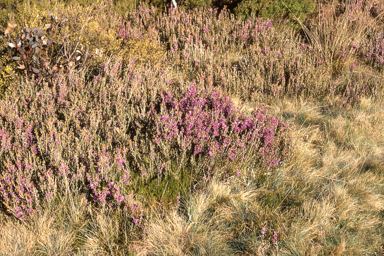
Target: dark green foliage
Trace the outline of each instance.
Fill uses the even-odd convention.
[[[313,0],[255,0],[247,0],[240,3],[234,11],[237,16],[244,20],[251,18],[251,13],[255,13],[256,16],[271,19],[275,19],[282,18],[294,20],[296,15],[301,21],[305,18],[305,16],[313,11],[315,7],[315,1]]]
[[[290,192],[292,191],[285,192],[281,191],[277,190],[279,191],[274,191],[273,193],[269,191],[264,193],[261,193],[258,198],[259,202],[262,202],[262,206],[267,209],[277,209],[281,211],[282,211],[292,206],[300,207],[303,203],[301,199],[295,195],[295,191]]]
[[[185,0],[183,4],[187,9],[199,8],[208,6],[212,4],[212,0]]]
[[[140,1],[134,0],[113,0],[114,8],[115,11],[121,15],[126,16],[127,14],[132,12],[138,6],[139,2]]]

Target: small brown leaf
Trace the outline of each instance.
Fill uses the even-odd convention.
[[[4,32],[5,35],[10,33],[12,30],[11,28],[7,28]]]
[[[17,26],[17,25],[15,22],[14,24],[8,23],[8,27],[12,29],[16,28]]]
[[[56,66],[55,65],[52,69],[52,70],[57,71],[59,68]]]
[[[37,69],[32,67],[32,71],[37,74],[38,73],[39,73],[41,72]]]
[[[45,69],[49,69],[49,62],[45,61],[44,60],[43,66],[44,64]]]

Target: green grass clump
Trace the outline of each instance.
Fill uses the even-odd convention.
[[[160,178],[156,177],[153,177],[148,180],[138,177],[133,176],[133,179],[139,179],[134,188],[135,193],[146,198],[148,203],[161,202],[165,205],[169,206],[176,203],[178,200],[178,196],[183,197],[187,196],[189,192],[198,181],[203,177],[195,176],[191,168],[187,168],[177,175],[175,176],[176,172],[171,172],[161,176]]]

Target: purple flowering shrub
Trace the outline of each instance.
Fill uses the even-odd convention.
[[[52,175],[52,169],[47,166],[42,158],[35,158],[34,156],[40,153],[37,147],[35,133],[39,126],[32,120],[24,120],[17,115],[11,116],[5,104],[2,102],[0,126],[0,140],[1,144],[0,157],[0,175],[1,179],[0,186],[1,210],[7,209],[12,214],[19,218],[23,218],[25,213],[31,213],[44,195],[49,196],[55,191]],[[29,101],[25,101],[26,106]]]
[[[125,156],[127,149],[117,142],[118,138],[111,136],[111,131],[119,126],[111,122],[115,117],[111,110],[117,106],[109,106],[108,93],[103,89],[108,89],[108,85],[100,90],[100,81],[105,83],[106,79],[86,85],[84,77],[59,75],[52,86],[46,86],[39,88],[33,83],[22,83],[12,89],[1,102],[0,115],[0,210],[19,218],[24,218],[30,213],[35,212],[43,202],[50,202],[55,199],[57,195],[75,192],[86,194],[88,202],[98,207],[111,206],[127,207],[131,206],[128,191],[120,192],[121,188],[128,183],[129,177],[126,170],[122,170],[117,179],[117,170],[124,168]],[[110,72],[115,72],[114,66],[110,68]],[[115,80],[111,79],[111,84],[116,85]],[[88,86],[94,86],[91,90]]]
[[[379,71],[383,71],[384,55],[384,38],[383,31],[382,31],[375,33],[375,35],[363,46],[364,50],[364,54],[363,57],[366,62],[370,65],[375,68]]]
[[[7,94],[0,110],[0,204],[1,210],[21,218],[34,211],[44,202],[55,200],[56,196],[75,191],[86,194],[87,202],[98,207],[108,206],[131,207],[130,196],[141,181],[156,177],[162,178],[171,175],[181,178],[183,169],[191,168],[197,173],[201,174],[203,170],[222,168],[230,171],[230,165],[239,162],[244,164],[253,163],[269,168],[275,168],[289,155],[288,126],[280,121],[267,115],[264,108],[257,110],[249,117],[244,114],[221,92],[214,88],[198,89],[194,86],[181,85],[175,89],[168,74],[143,67],[135,67],[135,62],[130,62],[129,71],[121,78],[120,72],[121,64],[117,63],[106,63],[103,76],[97,76],[91,83],[85,83],[86,78],[72,73],[69,77],[62,75],[57,76],[52,86],[37,87],[32,83],[22,83]]]
[[[365,31],[366,36],[361,44],[360,48],[360,54],[364,61],[369,65],[376,69],[377,71],[382,72],[384,63],[384,35],[382,30],[382,26],[384,23],[383,13],[384,11],[384,3],[380,1],[378,2],[373,2],[368,5],[367,8],[372,19],[375,19],[379,25],[371,27]]]
[[[308,35],[303,32],[299,35],[287,27],[279,27],[275,21],[254,17],[244,21],[236,19],[224,10],[219,13],[217,9],[208,8],[186,11],[180,8],[174,9],[159,17],[154,16],[154,10],[144,5],[128,16],[118,33],[119,37],[128,42],[134,39],[139,39],[150,34],[153,41],[167,49],[167,63],[177,70],[183,70],[188,79],[218,87],[225,91],[229,96],[236,95],[248,101],[256,99],[273,99],[285,97],[327,98],[331,95],[339,97],[338,104],[356,102],[362,95],[370,96],[381,88],[381,81],[377,75],[370,73],[359,78],[355,73],[366,73],[361,63],[359,55],[365,46],[366,35],[365,31],[372,29],[376,23],[370,12],[372,6],[365,5],[358,1],[346,9],[344,13],[336,14],[331,11],[332,5],[320,10],[321,14],[304,22],[309,31]],[[380,59],[375,60],[377,65]]]
[[[306,58],[313,61],[317,66],[307,65],[306,70],[315,68],[324,71],[307,82],[317,81],[315,87],[307,86],[318,97],[325,93],[325,97],[334,96],[335,102],[339,102],[341,106],[345,106],[345,103],[353,105],[362,97],[367,96],[377,96],[376,92],[382,89],[382,82],[378,73],[373,69],[366,65],[374,66],[381,63],[380,54],[381,49],[378,30],[382,27],[383,21],[380,17],[384,9],[382,4],[358,0],[352,1],[347,4],[341,2],[334,5],[328,4],[319,6],[319,10],[314,13],[312,18],[308,19],[304,23],[302,34],[307,39],[304,47],[308,48]]]
[[[125,199],[119,192],[119,188],[102,169],[110,169],[111,151],[107,155],[105,148],[100,155],[95,153],[91,144],[83,149],[89,151],[81,155],[71,154],[77,151],[71,147],[76,146],[75,141],[80,141],[73,129],[66,131],[64,120],[60,120],[60,104],[55,107],[55,101],[62,96],[60,93],[56,99],[49,97],[46,93],[44,96],[39,93],[36,100],[21,99],[16,108],[20,110],[19,117],[15,118],[14,112],[9,110],[9,103],[4,102],[4,111],[0,111],[1,116],[0,127],[0,140],[1,144],[0,159],[0,209],[19,218],[23,218],[29,213],[36,212],[36,207],[46,200],[50,201],[58,193],[67,193],[71,191],[77,191],[88,194],[88,201],[98,204],[102,203],[119,204]],[[46,118],[46,122],[37,121],[38,117]],[[89,137],[82,137],[80,142],[85,139],[89,143]],[[35,118],[28,115],[32,109]],[[114,155],[119,156],[118,148]],[[46,97],[46,100],[41,100],[40,96]]]
[[[159,152],[161,157],[157,157],[160,168],[156,171],[161,173],[165,170],[171,170],[174,161],[181,170],[183,166],[195,166],[196,170],[210,170],[214,167],[220,168],[222,172],[226,165],[231,167],[230,163],[241,161],[249,164],[253,163],[266,168],[276,168],[282,160],[287,160],[290,151],[288,131],[288,125],[268,115],[266,109],[262,107],[254,111],[251,116],[247,116],[234,106],[231,101],[216,89],[211,88],[205,89],[199,93],[193,83],[187,91],[179,96],[168,92],[160,93],[152,106],[142,120],[144,125],[141,133],[146,134],[145,138],[152,138],[152,141],[142,140],[138,148],[151,148],[152,152]],[[228,169],[229,173],[236,171]]]
[[[191,165],[199,172],[219,167],[228,169],[236,163],[260,165],[269,168],[276,168],[289,152],[288,127],[280,121],[268,116],[264,108],[257,110],[249,117],[240,112],[220,90],[230,95],[240,91],[245,95],[253,88],[242,89],[229,83],[236,81],[244,85],[253,83],[232,77],[231,62],[227,60],[227,72],[222,69],[222,63],[215,62],[209,74],[202,73],[208,83],[198,82],[199,91],[193,86],[182,85],[176,91],[172,86],[171,77],[158,70],[138,66],[135,61],[129,62],[135,56],[124,56],[124,65],[120,62],[114,64],[106,63],[99,74],[94,76],[91,81],[74,74],[59,74],[52,85],[37,89],[33,83],[23,83],[13,89],[2,103],[0,125],[1,153],[0,206],[2,210],[20,217],[27,212],[31,212],[45,200],[53,200],[57,194],[75,190],[87,194],[88,201],[97,205],[128,205],[127,196],[138,183],[138,179],[146,179],[156,176],[162,177],[163,171],[178,176],[182,170]],[[231,19],[227,13],[221,13],[217,16],[216,10],[208,9],[204,10],[209,22],[205,25],[196,19],[200,14],[196,12],[188,14],[174,10],[173,18],[165,17],[154,19],[153,9],[144,8],[131,16],[123,30],[122,38],[129,40],[149,34],[149,27],[164,32],[157,36],[153,34],[156,44],[168,43],[171,48],[167,61],[169,65],[179,65],[178,60],[182,55],[187,62],[203,62],[193,49],[196,44],[216,53],[248,48],[253,44],[266,44],[273,39],[272,22],[254,18],[245,24]],[[181,26],[183,22],[200,25],[196,29],[188,30]],[[216,86],[219,74],[223,80],[221,86]],[[200,64],[193,67],[192,73],[199,72]],[[226,38],[223,46],[220,32]],[[180,41],[172,41],[176,34]],[[168,29],[171,23],[176,30]],[[204,60],[207,65],[213,60]],[[228,26],[224,31],[221,26]],[[224,89],[234,87],[229,91]],[[144,24],[139,26],[131,24]]]

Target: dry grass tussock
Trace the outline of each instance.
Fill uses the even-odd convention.
[[[383,252],[384,190],[384,163],[383,40],[384,10],[381,2],[361,0],[319,5],[306,21],[300,22],[303,29],[300,33],[271,21],[253,17],[247,21],[238,20],[227,13],[207,8],[185,12],[181,7],[159,16],[154,16],[154,10],[143,5],[125,18],[110,19],[112,10],[104,0],[99,3],[102,8],[74,6],[57,5],[59,14],[77,23],[66,27],[57,35],[58,45],[73,52],[81,45],[84,62],[79,61],[73,69],[59,71],[50,81],[28,80],[19,75],[19,83],[10,85],[0,104],[0,255],[379,255]],[[78,16],[82,13],[87,13],[87,20]],[[103,32],[103,37],[95,37],[95,33]]]

